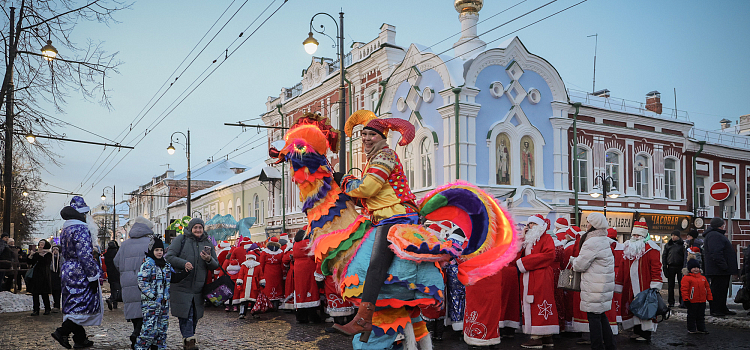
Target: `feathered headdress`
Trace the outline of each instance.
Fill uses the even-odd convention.
[[[330,124],[328,118],[312,113],[306,113],[305,115],[297,119],[285,135],[286,144],[280,151],[272,147],[269,151],[269,155],[274,158],[278,158],[282,161],[287,153],[294,152],[305,153],[308,147],[321,155],[326,155],[329,148],[334,153],[338,152],[339,140],[339,131],[333,128]]]
[[[365,129],[374,131],[386,138],[390,130],[400,132],[402,137],[398,144],[402,146],[405,146],[412,142],[415,136],[415,128],[409,121],[398,118],[378,118],[372,111],[364,110],[358,110],[351,115],[347,120],[345,126],[345,132],[347,136],[351,137],[353,129],[356,125],[363,125]]]

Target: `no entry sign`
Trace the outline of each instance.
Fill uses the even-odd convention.
[[[723,182],[715,182],[710,188],[710,194],[711,198],[717,201],[724,201],[730,196],[731,192],[730,188],[728,184]]]

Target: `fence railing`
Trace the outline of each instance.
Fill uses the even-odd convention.
[[[742,148],[750,148],[750,136],[739,135],[734,133],[728,132],[712,131],[700,129],[693,127],[690,131],[689,136],[699,141],[704,141],[710,144],[718,144]]]
[[[571,102],[578,102],[595,107],[652,117],[659,118],[672,119],[686,121],[691,121],[687,111],[677,110],[662,106],[662,115],[646,109],[646,102],[641,102],[613,97],[601,97],[593,95],[590,92],[569,88],[567,90],[569,98]]]

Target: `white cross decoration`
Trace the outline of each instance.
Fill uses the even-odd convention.
[[[547,320],[549,316],[553,314],[552,308],[553,304],[548,303],[545,298],[541,304],[537,304],[537,305],[539,309],[539,313],[538,315],[542,316]]]

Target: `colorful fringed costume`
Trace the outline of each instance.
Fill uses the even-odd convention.
[[[424,219],[434,222],[449,220],[463,230],[465,236],[451,239],[432,229],[414,224],[394,224],[389,231],[387,238],[396,257],[388,269],[388,274],[378,296],[372,321],[374,334],[367,343],[361,343],[358,336],[353,339],[353,346],[358,349],[382,349],[390,347],[398,333],[413,330],[417,341],[428,335],[424,324],[419,317],[419,307],[443,303],[445,286],[440,264],[454,258],[457,262],[457,278],[465,285],[472,285],[483,278],[495,274],[516,257],[518,243],[510,217],[492,196],[467,182],[458,182],[437,188],[417,203],[414,215],[418,211]],[[357,214],[353,198],[344,192],[333,179],[333,170],[325,156],[338,137],[338,133],[327,124],[327,119],[316,115],[308,114],[296,121],[286,134],[284,148],[280,150],[271,149],[270,154],[290,163],[292,170],[292,180],[299,186],[301,203],[309,221],[305,237],[310,239],[310,252],[321,265],[322,274],[331,275],[343,298],[358,304],[362,295],[375,237],[376,228],[370,218]]]

